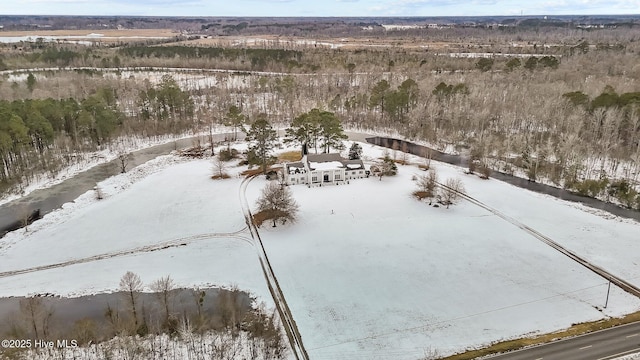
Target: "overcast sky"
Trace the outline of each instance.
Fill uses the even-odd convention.
[[[0,15],[133,15],[156,16],[453,16],[476,15],[546,15],[569,14],[640,14],[640,0],[453,0],[0,0]]]

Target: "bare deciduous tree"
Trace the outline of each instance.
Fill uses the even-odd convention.
[[[120,281],[119,286],[121,291],[125,292],[126,297],[130,307],[136,330],[137,330],[139,323],[138,324],[137,305],[137,301],[139,294],[139,292],[143,290],[143,284],[139,276],[131,271],[127,271],[123,276]]]
[[[441,354],[435,349],[430,347],[424,350],[424,357],[420,359],[422,360],[436,360],[441,358]]]
[[[229,178],[229,176],[226,171],[227,169],[227,165],[220,157],[220,155],[219,155],[213,159],[213,174],[212,178],[215,179],[224,179]]]
[[[45,305],[42,298],[37,296],[21,299],[19,303],[20,307],[20,310],[24,318],[28,325],[29,330],[31,333],[31,337],[36,339],[41,338],[49,338],[49,325],[51,318],[53,315],[53,311]]]
[[[218,310],[219,319],[218,319],[223,327],[232,331],[232,333],[237,333],[240,329],[241,318],[240,314],[242,313],[243,305],[242,293],[235,284],[230,290],[220,292],[216,299],[216,307]]]
[[[257,220],[256,222],[260,224],[265,220],[273,220],[273,227],[276,227],[276,220],[281,220],[283,224],[287,221],[294,222],[296,219],[296,215],[299,208],[288,187],[280,185],[276,182],[269,182],[262,191],[261,197],[257,200],[257,206],[258,214],[253,217]]]
[[[24,226],[25,231],[28,231],[28,225],[30,225],[32,221],[32,211],[28,208],[26,204],[20,206],[19,214],[20,218],[20,224],[23,228]]]
[[[121,172],[121,173],[125,173],[129,164],[132,159],[133,161],[133,155],[130,153],[124,152],[120,152],[118,155],[118,161]]]
[[[419,189],[418,192],[414,193],[419,199],[428,198],[430,199],[430,205],[432,204],[431,199],[436,196],[437,178],[437,171],[433,168],[426,174],[418,177],[417,181],[417,185]]]
[[[403,142],[401,147],[401,151],[400,160],[402,165],[407,165],[409,157],[409,148],[406,142]]]
[[[431,161],[433,157],[433,150],[429,148],[425,148],[421,150],[421,154],[424,159],[424,164],[419,165],[419,167],[425,170],[429,169],[431,165]]]
[[[171,291],[175,289],[175,282],[167,275],[166,277],[162,277],[154,281],[150,286],[150,287],[156,294],[163,308],[164,312],[164,321],[163,325],[166,329],[170,327],[170,308],[173,295]]]
[[[448,209],[450,205],[455,203],[459,198],[461,193],[465,191],[464,185],[459,178],[449,178],[441,188],[441,199],[442,203],[446,205]]]
[[[195,289],[192,294],[193,294],[193,299],[195,303],[197,311],[197,318],[194,320],[196,321],[195,328],[198,329],[203,326],[205,322],[204,309],[204,301],[207,293],[203,290]]]

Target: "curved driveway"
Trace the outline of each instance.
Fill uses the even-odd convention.
[[[254,241],[254,246],[257,251],[262,269],[268,286],[288,337],[293,354],[297,360],[308,360],[309,358],[305,348],[303,344],[302,339],[292,314],[289,308],[283,293],[279,285],[278,281],[269,261],[267,254],[257,229],[253,221],[253,218],[248,201],[246,197],[246,190],[249,183],[256,175],[245,178],[242,181],[239,192],[242,208],[246,223],[250,231],[252,240]]]

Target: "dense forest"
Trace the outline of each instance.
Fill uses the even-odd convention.
[[[118,92],[115,88],[101,87],[92,90],[89,96],[82,98],[70,98],[55,99],[50,97],[45,99],[31,98],[20,100],[0,100],[0,155],[2,159],[2,168],[0,172],[0,190],[6,191],[17,185],[24,183],[42,173],[54,174],[66,166],[74,164],[83,154],[113,145],[113,140],[121,136],[139,134],[143,136],[155,136],[168,133],[178,133],[192,127],[193,104],[189,95],[181,90],[170,76],[165,76],[158,85],[141,90],[136,101],[138,112],[136,117],[127,116],[119,108]],[[33,90],[37,81],[33,74],[28,74],[26,82],[27,91]]]
[[[492,169],[547,182],[585,194],[640,209],[639,189],[640,163],[640,61],[640,31],[634,29],[602,29],[590,31],[544,28],[514,33],[477,29],[446,29],[431,33],[434,40],[448,42],[447,50],[411,47],[412,37],[400,41],[398,33],[387,35],[388,47],[333,48],[306,44],[269,42],[265,47],[229,48],[214,46],[176,44],[157,46],[91,47],[40,42],[4,46],[0,58],[1,69],[29,68],[34,70],[5,75],[0,86],[0,150],[3,160],[2,183],[5,190],[32,177],[34,172],[54,172],[73,161],[73,154],[107,147],[120,137],[205,132],[213,125],[228,123],[229,107],[236,106],[249,124],[260,113],[266,113],[272,123],[285,126],[298,116],[316,107],[336,114],[346,128],[394,131],[407,138],[428,142],[439,149],[459,152]],[[75,70],[35,70],[60,66],[79,67]],[[426,29],[411,35],[424,42]],[[457,54],[461,50],[481,55],[467,56]],[[185,68],[168,72],[158,68]],[[214,72],[207,69],[230,70]]]

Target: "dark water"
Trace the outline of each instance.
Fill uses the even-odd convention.
[[[42,302],[43,307],[52,313],[50,325],[52,329],[63,331],[73,328],[74,323],[82,319],[91,319],[98,325],[107,325],[107,320],[105,313],[109,307],[115,311],[122,313],[128,312],[129,306],[127,299],[127,294],[120,292],[101,294],[71,298],[48,296],[38,297]],[[25,301],[25,297],[10,297],[8,298],[0,298],[0,338],[9,331],[12,325],[17,321],[25,318],[20,309],[20,302]],[[171,312],[177,314],[197,314],[197,302],[200,293],[190,289],[177,289],[171,291]],[[138,314],[162,314],[161,304],[156,293],[139,293],[137,300]],[[202,309],[203,313],[210,317],[217,315],[217,300],[220,295],[230,291],[222,289],[211,288],[198,290],[205,293]],[[251,297],[246,292],[237,292],[239,301],[243,310],[247,311],[251,309],[252,301]]]
[[[492,170],[490,177],[531,191],[552,196],[560,199],[583,204],[592,208],[603,210],[615,215],[633,220],[640,221],[640,211],[625,208],[593,198],[582,196],[564,189],[529,181],[515,176]],[[468,158],[462,156],[456,155],[445,154],[441,152],[427,147],[402,140],[384,137],[368,137],[365,141],[380,146],[401,150],[405,150],[410,153],[415,155],[422,156],[430,151],[432,155],[432,159],[443,162],[464,167],[468,167]]]
[[[24,215],[32,213],[35,209],[40,209],[40,214],[44,215],[60,207],[65,203],[73,201],[82,194],[94,188],[97,183],[120,173],[120,165],[118,159],[102,164],[93,167],[51,187],[34,191],[27,195],[6,204],[0,206],[0,235],[7,229],[20,222]],[[132,157],[127,166],[127,170],[160,156],[168,154],[175,149],[180,149],[192,146],[197,137],[180,140],[139,150],[132,153]],[[223,141],[226,134],[218,134],[214,136],[214,141]],[[208,136],[201,136],[202,143],[208,143]]]

